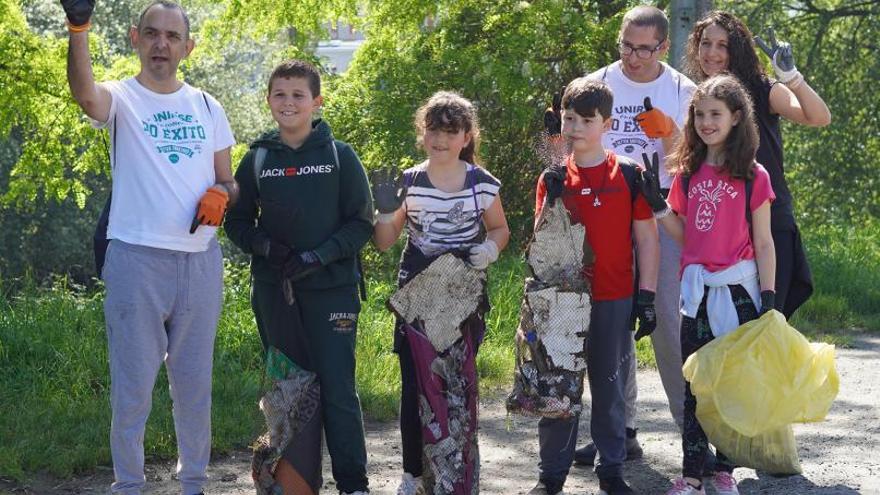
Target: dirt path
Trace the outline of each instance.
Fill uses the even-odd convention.
[[[804,473],[798,476],[777,478],[748,469],[736,469],[735,476],[740,482],[740,493],[805,494],[880,494],[880,338],[863,334],[854,339],[852,349],[838,349],[837,364],[841,379],[840,393],[826,421],[822,423],[795,426]],[[481,452],[481,492],[485,494],[517,494],[526,492],[535,484],[537,473],[537,437],[535,420],[518,417],[507,418],[502,402],[503,393],[484,399],[481,408],[480,448]],[[639,371],[639,417],[640,437],[646,458],[626,465],[626,475],[640,494],[664,494],[670,480],[680,472],[681,452],[678,437],[667,409],[658,374],[651,370]],[[370,483],[373,494],[393,494],[400,474],[399,434],[395,423],[367,423]],[[105,493],[113,474],[105,467],[88,476],[67,480],[36,478],[26,487],[0,484],[0,493],[53,495]],[[212,495],[241,495],[254,493],[249,474],[249,453],[241,451],[212,462],[206,493]],[[177,495],[179,488],[173,479],[174,463],[155,463],[148,467],[148,494]],[[564,488],[568,494],[596,493],[599,485],[591,469],[574,467]],[[329,459],[325,459],[325,484],[323,493],[336,494],[329,470]],[[581,441],[588,430],[588,417],[581,420]]]

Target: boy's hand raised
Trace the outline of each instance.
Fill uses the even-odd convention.
[[[93,13],[95,5],[95,0],[61,0],[61,4],[67,17],[70,26],[75,27],[80,27],[88,24]]]
[[[675,131],[675,125],[672,119],[660,110],[656,108],[654,108],[649,97],[645,97],[644,102],[645,111],[636,115],[635,120],[640,126],[647,137],[652,138],[664,138],[672,136]]]

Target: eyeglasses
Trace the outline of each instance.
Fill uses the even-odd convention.
[[[624,56],[628,56],[635,53],[638,59],[648,59],[657,51],[658,51],[665,41],[664,39],[653,48],[635,47],[625,41],[621,41],[618,45],[619,53]]]

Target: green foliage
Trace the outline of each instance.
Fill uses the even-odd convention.
[[[405,166],[421,160],[412,121],[415,109],[436,90],[455,90],[476,103],[483,135],[481,153],[485,166],[505,183],[503,197],[519,240],[524,239],[531,210],[535,177],[543,166],[533,147],[541,129],[541,115],[554,91],[589,68],[610,61],[603,48],[616,36],[617,19],[604,19],[572,2],[484,1],[408,2],[377,2],[367,14],[367,38],[346,74],[333,83],[332,96],[327,101],[325,114],[341,136],[353,143],[368,169],[388,164]]]
[[[814,226],[802,233],[813,273],[816,294],[795,314],[794,325],[805,330],[835,331],[856,328],[877,329],[880,325],[880,252],[877,248],[880,243],[880,219],[871,218],[858,225],[843,225],[827,224]]]

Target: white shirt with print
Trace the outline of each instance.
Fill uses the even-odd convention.
[[[614,150],[616,154],[626,156],[634,160],[639,164],[643,164],[642,153],[646,153],[650,158],[655,151],[659,154],[661,171],[660,176],[661,188],[671,188],[672,178],[665,170],[665,157],[672,150],[665,150],[661,139],[649,139],[635,120],[635,116],[644,111],[644,98],[650,96],[652,105],[671,117],[680,128],[683,126],[691,96],[696,87],[691,80],[668,65],[662,62],[663,71],[657,79],[644,83],[632,81],[623,72],[620,60],[588,75],[591,79],[602,80],[608,84],[613,92],[614,98],[611,119],[611,128],[603,135],[603,147]]]
[[[108,122],[95,123],[95,127],[108,127],[111,141],[112,199],[107,237],[133,244],[186,252],[205,252],[217,228],[201,225],[193,235],[188,232],[201,196],[215,183],[214,153],[232,146],[234,138],[223,108],[213,97],[184,83],[180,89],[170,94],[156,93],[141,85],[135,78],[104,83],[113,97]]]

